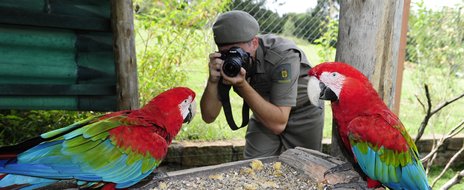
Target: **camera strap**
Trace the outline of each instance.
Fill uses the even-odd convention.
[[[242,123],[240,127],[237,126],[233,118],[230,101],[229,92],[232,86],[223,84],[223,78],[221,77],[219,82],[218,83],[218,90],[219,98],[222,104],[224,113],[225,113],[226,119],[229,126],[232,130],[236,130],[241,128],[247,125],[249,121],[249,107],[245,100],[243,101],[242,112]]]

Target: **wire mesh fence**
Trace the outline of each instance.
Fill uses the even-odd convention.
[[[320,61],[333,61],[335,58],[335,51],[338,31],[338,21],[340,5],[337,0],[315,0],[309,1],[287,0],[232,0],[225,10],[242,10],[249,13],[255,17],[260,25],[260,33],[264,34],[271,33],[278,34],[296,40],[301,40],[307,43],[309,47],[302,50],[314,49],[314,46],[322,46],[322,49],[314,50],[317,53],[305,51],[311,64],[316,64]],[[462,60],[464,53],[464,32],[461,28],[464,24],[463,14],[464,1],[459,2],[455,1],[458,4],[443,4],[448,6],[437,6],[437,1],[431,0],[412,0],[408,22],[408,27],[405,60],[413,63],[433,65],[434,64],[440,64],[451,67],[455,71],[455,75],[464,76],[462,72],[463,67],[459,60]],[[211,52],[215,50],[212,34],[205,39],[205,42],[210,44],[207,51]],[[205,28],[210,29],[216,17],[212,16]],[[294,7],[285,5],[295,4],[296,1],[296,7],[302,7],[298,10]],[[186,40],[181,37],[179,40]],[[332,52],[322,52],[327,50]]]
[[[307,8],[304,12],[295,12],[292,8],[286,5],[295,3],[291,0],[233,0],[229,9],[236,10],[243,10],[254,16],[258,21],[261,27],[261,33],[273,33],[291,36],[306,40],[312,44],[320,44],[318,40],[326,33],[334,29],[329,27],[329,22],[334,22],[338,25],[339,5],[338,1],[333,0],[298,1],[298,6]],[[449,56],[440,60],[433,60],[433,62],[449,62],[453,58],[461,58],[464,54],[462,51],[463,43],[464,30],[460,29],[463,24],[463,2],[454,4],[439,4],[433,0],[413,0],[411,3],[406,60],[412,62],[430,62],[432,57],[431,52],[424,52],[432,48],[442,51],[456,47],[455,51]],[[331,41],[331,46],[335,47],[336,35]]]
[[[307,40],[312,43],[317,39],[325,32],[327,31],[327,23],[338,16],[339,6],[334,0],[320,0],[315,4],[299,2],[299,5],[307,8],[304,12],[295,12],[289,7],[284,9],[285,5],[292,1],[264,0],[259,1],[245,0],[236,0],[231,3],[230,8],[233,10],[242,10],[249,13],[255,17],[260,25],[262,34],[271,33],[282,34],[288,36],[293,36]],[[312,7],[307,5],[315,5]]]

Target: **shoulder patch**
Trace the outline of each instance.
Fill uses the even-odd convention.
[[[273,80],[279,83],[290,83],[292,74],[291,67],[290,63],[286,63],[278,66],[274,69],[273,76]]]

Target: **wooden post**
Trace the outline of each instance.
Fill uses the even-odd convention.
[[[408,22],[410,10],[410,6],[411,0],[404,0],[403,11],[401,31],[400,43],[398,61],[397,75],[396,86],[396,90],[394,100],[393,110],[392,110],[395,114],[399,115],[400,109],[400,104],[402,85],[404,66],[406,51],[407,34],[408,28]]]
[[[134,26],[133,19],[133,9],[132,0],[111,0],[111,15],[113,35],[113,40],[116,65],[117,83],[118,105],[118,109],[121,110],[135,109],[139,108],[138,82],[137,77],[136,52],[135,51]]]
[[[367,76],[372,84],[389,108],[392,109],[399,103],[395,98],[395,93],[397,93],[397,79],[400,57],[405,55],[400,52],[405,50],[401,47],[401,43],[402,33],[404,25],[403,17],[405,16],[405,0],[386,0],[382,1],[374,0],[340,0],[340,12],[339,31],[337,45],[336,60],[344,62],[354,66]],[[335,155],[340,154],[337,146],[331,146],[337,150],[332,149],[331,153]],[[332,138],[332,143],[338,143],[335,138]]]

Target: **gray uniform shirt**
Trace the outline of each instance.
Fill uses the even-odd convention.
[[[324,114],[323,110],[312,105],[309,101],[307,94],[307,72],[311,68],[304,53],[291,41],[272,34],[260,35],[260,44],[256,53],[256,60],[251,70],[253,73],[249,82],[254,89],[265,99],[276,106],[288,106],[292,107],[286,129],[279,135],[275,135],[252,116],[249,125],[247,129],[245,149],[244,154],[245,158],[251,158],[276,155],[289,148],[293,148],[297,146],[318,150],[321,150],[322,133]]]

